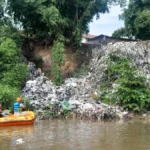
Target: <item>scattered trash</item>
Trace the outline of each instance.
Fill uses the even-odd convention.
[[[76,107],[72,105],[66,100],[63,100],[61,103],[63,111],[64,110],[70,110],[70,111],[74,108]]]
[[[22,138],[20,138],[16,140],[16,144],[19,144],[17,145],[22,144],[25,142],[25,140],[24,142]]]
[[[67,78],[64,83],[60,86],[56,86],[49,80],[45,77],[43,73],[37,74],[37,69],[35,69],[35,65],[33,63],[29,63],[30,72],[30,76],[29,81],[26,82],[26,85],[22,91],[22,95],[30,99],[31,100],[31,104],[36,110],[40,110],[40,114],[44,114],[44,111],[52,111],[52,105],[56,103],[61,104],[61,107],[68,109],[79,112],[82,117],[85,113],[90,116],[95,115],[103,118],[105,116],[116,117],[121,118],[125,115],[121,108],[104,104],[100,100],[101,92],[99,88],[105,76],[105,70],[107,70],[107,62],[109,58],[107,54],[114,52],[118,49],[122,52],[117,55],[130,57],[133,61],[135,66],[142,68],[139,73],[139,74],[143,75],[147,77],[147,82],[150,82],[150,71],[149,67],[150,63],[149,57],[150,55],[150,51],[148,51],[148,48],[137,42],[120,42],[113,44],[109,44],[100,48],[96,48],[92,49],[92,58],[89,64],[89,68],[91,68],[91,72],[89,72],[86,76],[82,76],[79,78]],[[113,87],[119,86],[117,84],[113,84]],[[117,91],[112,91],[115,92]]]

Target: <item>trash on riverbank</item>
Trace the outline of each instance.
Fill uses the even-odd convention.
[[[116,119],[123,118],[124,115],[119,107],[111,106],[110,106],[99,101],[95,101],[92,96],[93,93],[96,93],[98,96],[98,92],[96,92],[92,81],[90,77],[91,75],[90,73],[87,77],[77,78],[72,78],[66,79],[63,85],[61,86],[56,86],[49,80],[43,75],[41,75],[35,78],[35,80],[27,80],[26,85],[23,90],[23,96],[29,98],[31,101],[31,105],[35,108],[39,118],[42,119],[47,119],[53,117],[61,117],[70,116],[72,115],[82,119],[96,119],[100,120],[105,119]]]
[[[114,44],[109,44],[100,48],[96,48],[92,49],[92,58],[89,65],[90,70],[87,75],[82,76],[79,78],[67,78],[61,86],[56,86],[42,73],[39,74],[37,69],[35,69],[35,65],[33,63],[29,63],[30,73],[30,77],[25,86],[23,90],[23,95],[31,100],[31,104],[43,118],[46,113],[46,117],[47,116],[56,114],[56,116],[60,116],[57,114],[62,114],[63,110],[61,104],[63,100],[67,100],[69,104],[74,106],[73,110],[69,110],[81,118],[92,118],[93,115],[98,119],[103,118],[101,119],[108,118],[124,118],[124,116],[127,116],[128,112],[124,112],[122,108],[105,104],[100,101],[101,92],[100,89],[101,84],[105,76],[105,71],[107,68],[108,55],[110,52],[114,52],[118,49],[122,52],[117,55],[127,56],[133,60],[135,66],[142,68],[139,73],[140,74],[146,76],[148,83],[150,80],[150,71],[148,65],[150,65],[150,61],[149,58],[150,54],[147,47],[143,46],[141,42],[119,42]],[[56,105],[58,104],[60,111],[55,111],[57,110]],[[113,88],[117,86],[116,84],[113,84]],[[111,92],[115,92],[114,90]]]

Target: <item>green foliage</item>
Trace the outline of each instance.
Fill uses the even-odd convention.
[[[62,113],[64,116],[68,115],[70,111],[65,109],[62,111]]]
[[[20,90],[23,85],[25,81],[27,76],[28,70],[27,66],[21,62],[22,58],[21,53],[18,47],[20,42],[16,37],[17,37],[15,33],[7,26],[0,26],[0,92],[0,103],[2,103],[4,109],[5,108],[12,108],[14,100],[20,95]]]
[[[126,37],[127,35],[127,30],[126,32],[125,28],[119,28],[121,29],[117,29],[117,30],[113,32],[112,37],[119,38]]]
[[[22,39],[20,35],[21,31],[18,31],[16,26],[15,28],[15,26],[13,18],[10,18],[12,17],[8,15],[9,10],[5,7],[7,7],[6,2],[5,0],[1,0],[0,3],[0,103],[2,103],[4,109],[6,109],[11,108],[12,110],[14,100],[20,95],[20,90],[24,83],[26,79],[28,71],[28,69],[26,65],[22,63],[23,58],[20,51]]]
[[[135,20],[135,23],[136,27],[135,25],[137,36],[138,38],[144,40],[150,39],[150,10],[145,10],[143,11],[139,14]]]
[[[35,63],[37,68],[42,68],[43,66],[43,60],[41,56],[37,56],[36,58],[35,56]]]
[[[5,0],[0,0],[0,25],[4,24],[5,20],[6,22],[6,17],[4,16],[5,12],[4,10],[5,6]]]
[[[13,16],[15,22],[21,22],[26,33],[28,33],[31,35],[39,35],[39,33],[43,36],[44,34],[47,38],[51,37],[52,39],[56,39],[57,35],[60,34],[64,35],[65,38],[70,40],[71,44],[77,45],[80,41],[79,40],[84,32],[88,32],[89,27],[88,25],[92,20],[93,16],[97,16],[98,19],[100,15],[100,13],[104,13],[108,12],[110,5],[114,4],[118,4],[123,5],[126,0],[73,0],[69,1],[63,0],[62,1],[58,0],[9,0],[7,1],[8,3],[7,7],[9,14],[9,15]]]
[[[81,40],[81,32],[79,28],[77,26],[72,33],[72,40],[71,40],[74,46],[78,47],[77,48],[81,46],[81,42],[80,44]]]
[[[108,71],[107,69],[108,80],[109,84],[105,84],[105,90],[103,90],[104,94],[104,101],[109,100],[107,101],[112,101],[112,103],[116,103],[121,106],[125,109],[132,111],[138,112],[146,110],[148,110],[150,103],[150,91],[147,85],[146,86],[146,81],[145,77],[141,76],[140,76],[137,74],[138,70],[136,67],[133,67],[131,62],[126,58],[122,58],[116,55],[110,55],[110,61],[108,64]],[[117,86],[112,86],[115,84]]]
[[[53,112],[49,110],[45,110],[44,113],[45,118],[46,117],[55,116],[57,115]]]
[[[60,67],[62,65],[64,58],[64,45],[62,41],[61,43],[62,38],[60,41],[60,39],[56,41],[54,41],[54,43],[53,48],[51,50],[53,63],[52,70],[52,77],[53,75],[52,81],[57,85],[59,85],[63,83],[63,78],[61,74]]]
[[[129,3],[128,8],[124,9],[124,11],[122,15],[121,14],[121,19],[123,19],[125,23],[125,28],[123,30],[126,32],[118,32],[122,30],[123,29],[119,29],[119,30],[114,32],[113,35],[117,33],[116,32],[118,33],[120,37],[125,36],[131,38],[139,39],[143,40],[147,40],[150,39],[150,1],[148,0],[130,0]]]
[[[1,90],[0,95],[0,102],[3,106],[3,109],[7,109],[12,106],[13,106],[13,103],[14,101],[19,95],[20,94],[18,89],[14,87],[8,86],[10,85],[0,84],[0,92]]]
[[[56,64],[58,64],[59,67],[63,62],[64,58],[64,45],[62,41],[61,43],[58,39],[57,41],[54,41],[54,44],[52,49],[51,50],[53,63]]]
[[[61,67],[56,64],[54,64],[52,68],[52,74],[53,78],[52,79],[53,83],[54,83],[59,86],[60,85],[63,83],[63,78],[61,74],[60,68]]]
[[[27,66],[24,64],[19,63],[7,72],[4,72],[3,75],[4,76],[1,81],[4,85],[5,84],[15,87],[19,87],[18,88],[22,87],[27,78],[28,70]]]
[[[74,72],[72,76],[76,78],[82,76],[87,75],[90,70],[88,67],[81,67],[79,68]]]
[[[17,47],[21,47],[21,43],[23,39],[21,35],[18,33],[17,34],[17,29],[13,27],[10,25],[12,27],[10,27],[6,24],[1,26],[0,27],[0,41],[4,40],[8,38],[11,39],[16,43]]]
[[[0,46],[0,70],[1,74],[0,75],[0,79],[2,84],[6,84],[11,86],[20,88],[25,80],[27,76],[28,71],[27,66],[21,63],[20,60],[19,55],[19,50],[18,50],[14,41],[10,39],[7,39],[3,41]]]
[[[32,105],[30,103],[30,99],[23,97],[23,102],[25,103],[26,109],[27,110],[32,110],[33,111],[34,110]]]

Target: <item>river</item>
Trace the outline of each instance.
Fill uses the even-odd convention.
[[[43,121],[37,121],[33,126],[11,127],[7,127],[0,128],[0,150],[150,150],[150,122],[142,121],[129,121],[125,122],[121,121],[105,122],[97,122],[73,120],[47,120]],[[16,141],[18,139],[23,139],[23,144],[17,144]]]

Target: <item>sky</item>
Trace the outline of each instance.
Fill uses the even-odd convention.
[[[93,18],[93,22],[89,24],[90,30],[89,34],[96,35],[104,34],[110,36],[111,36],[113,32],[117,29],[121,27],[124,27],[124,23],[121,19],[120,21],[118,15],[122,13],[122,12],[119,6],[113,6],[112,8],[111,6],[110,12],[106,14],[100,14],[100,19],[96,20],[96,17]]]

